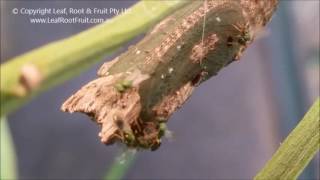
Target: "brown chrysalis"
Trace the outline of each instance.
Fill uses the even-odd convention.
[[[257,30],[265,24],[265,19],[269,20],[277,2],[276,0],[262,0],[257,2],[252,0],[241,0],[237,1],[223,0],[209,0],[207,1],[192,1],[161,22],[137,44],[115,59],[102,65],[98,72],[98,78],[85,85],[62,105],[62,110],[68,112],[83,112],[90,116],[101,128],[99,135],[103,143],[110,144],[119,141],[131,147],[155,150],[160,146],[166,123],[170,115],[180,107],[188,98],[196,86],[210,77],[217,74],[219,70],[230,63],[235,57],[239,58],[242,52],[253,39]]]

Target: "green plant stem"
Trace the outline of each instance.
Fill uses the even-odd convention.
[[[312,159],[319,150],[319,144],[320,146],[319,137],[320,122],[319,113],[319,108],[320,106],[319,97],[301,121],[297,126],[289,135],[281,145],[280,147],[273,156],[267,163],[262,170],[258,173],[254,179],[258,180],[263,179],[270,179],[274,180],[279,179],[296,179],[303,170]]]
[[[115,159],[111,167],[107,172],[105,177],[103,178],[106,180],[116,180],[123,179],[123,178],[127,171],[133,163],[136,157],[136,153],[132,153],[128,152],[125,153],[125,159],[120,160],[119,158],[124,155],[121,151],[118,156]]]
[[[107,54],[112,52],[123,44],[137,35],[146,31],[150,27],[174,10],[187,2],[183,0],[171,0],[169,1],[142,1],[133,6],[129,11],[106,22],[66,39],[54,42],[12,59],[1,65],[1,84],[0,88],[1,94],[1,116],[10,113],[32,97],[47,89],[63,82],[75,76],[103,58]],[[21,69],[26,65],[31,64],[38,69],[42,80],[40,84],[36,87],[22,95],[16,95],[21,88]]]
[[[11,135],[10,130],[8,126],[8,121],[3,116],[0,121],[1,127],[1,132],[0,130],[1,136],[0,135],[1,140],[0,153],[1,151],[0,158],[1,159],[0,166],[0,179],[3,180],[8,179],[12,180],[17,179],[16,157],[15,152],[14,146]]]

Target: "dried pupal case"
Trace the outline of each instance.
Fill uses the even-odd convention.
[[[168,17],[160,23],[138,43],[130,48],[114,60],[103,64],[98,73],[98,78],[90,82],[69,98],[62,106],[62,110],[68,112],[83,112],[90,116],[101,128],[99,136],[104,144],[111,144],[118,141],[132,148],[156,150],[161,145],[161,139],[166,133],[166,124],[169,118],[191,95],[196,86],[210,77],[215,75],[235,58],[239,58],[242,52],[254,38],[256,29],[262,27],[271,16],[277,2],[276,0],[263,0],[259,1],[249,0],[232,1],[228,0],[211,0],[206,1],[192,1]]]

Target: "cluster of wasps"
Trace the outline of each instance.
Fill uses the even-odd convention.
[[[130,130],[126,130],[123,120],[117,116],[114,116],[113,119],[115,123],[121,131],[118,132],[118,134],[114,134],[114,136],[121,140],[124,143],[129,147],[131,148],[135,148],[150,149],[151,151],[155,151],[156,150],[160,147],[161,143],[161,138],[166,134],[164,133],[168,132],[166,125],[166,122],[165,122],[161,120],[154,122],[144,122],[138,121],[131,125],[131,126]],[[114,85],[114,87],[119,93],[123,93],[128,89],[132,87],[132,81],[128,80],[122,80],[120,81]],[[132,132],[131,129],[135,129]],[[143,129],[140,127],[144,127]]]
[[[161,138],[168,132],[167,127],[165,122],[145,122],[144,124],[145,128],[143,129],[136,127],[142,125],[134,124],[132,129],[136,129],[132,132],[123,132],[123,137],[119,135],[119,139],[121,139],[123,143],[125,143],[128,147],[132,148],[151,149],[149,150],[153,151],[157,150],[160,147],[161,143]],[[137,130],[140,129],[140,131]]]
[[[239,33],[237,36],[233,37],[229,36],[227,40],[227,46],[230,47],[234,46],[235,45],[239,45],[241,46],[238,52],[233,58],[233,60],[239,60],[243,52],[247,46],[252,40],[252,37],[250,31],[250,26],[248,22],[246,23],[242,23],[232,24],[232,25]]]

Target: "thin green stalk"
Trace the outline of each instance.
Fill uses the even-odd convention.
[[[303,170],[312,159],[319,150],[320,140],[319,132],[320,128],[319,107],[320,107],[319,96],[316,101],[294,130],[293,130],[281,145],[280,147],[273,156],[267,163],[263,169],[258,173],[254,179],[257,180],[264,179],[268,180],[270,179],[274,180],[281,179],[296,179]]]
[[[123,153],[121,152],[115,159],[111,167],[107,172],[105,177],[103,178],[106,180],[118,180],[123,179],[124,176],[133,163],[136,157],[136,153],[131,152],[127,152]]]
[[[111,20],[82,32],[66,39],[54,42],[12,59],[1,65],[0,71],[1,75],[1,84],[0,88],[1,94],[1,116],[10,113],[32,97],[47,89],[63,82],[79,74],[86,69],[103,58],[107,54],[109,54],[126,42],[137,35],[146,31],[150,27],[179,7],[180,7],[188,2],[183,0],[153,1],[148,0],[137,3],[128,12],[116,17]],[[21,70],[25,67],[32,72],[23,74]]]
[[[1,127],[1,132],[0,130],[1,136],[0,135],[1,139],[0,153],[1,151],[0,158],[1,159],[0,166],[0,179],[3,180],[8,179],[12,180],[17,179],[16,157],[15,152],[14,146],[11,135],[10,130],[8,126],[8,122],[3,116],[0,121]]]

